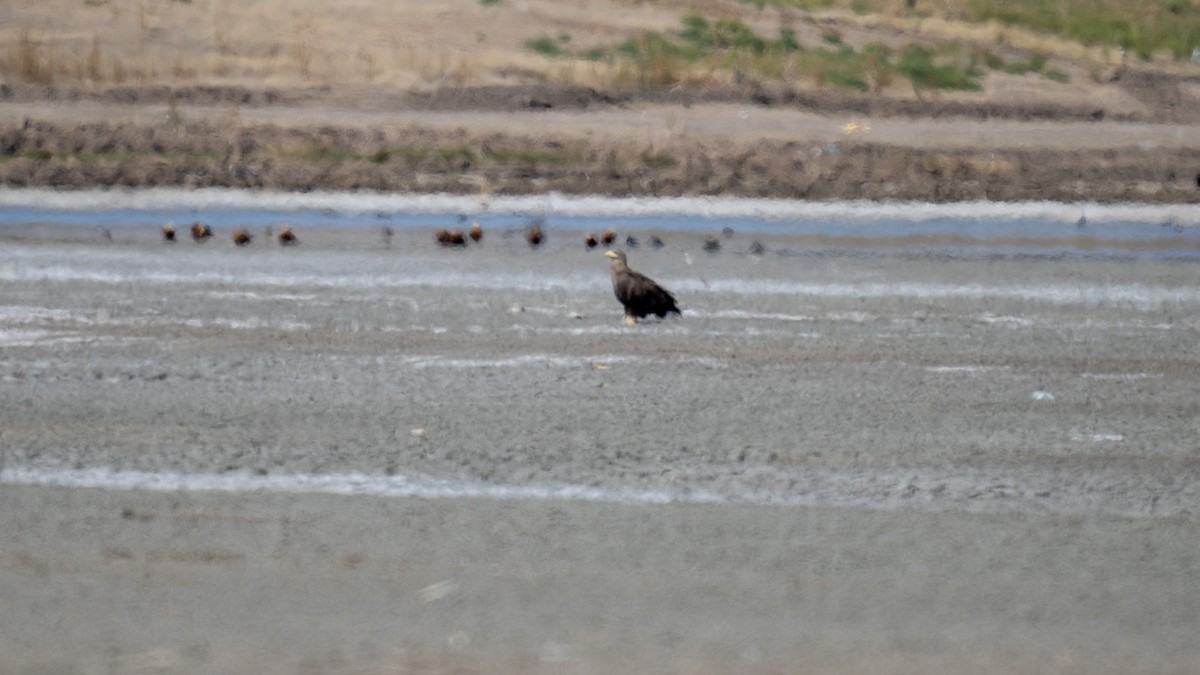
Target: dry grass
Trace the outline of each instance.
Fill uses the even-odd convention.
[[[575,55],[658,34],[676,33],[687,13],[740,20],[762,36],[771,38],[787,27],[808,47],[832,47],[832,39],[859,48],[874,40],[929,40],[993,48],[999,45],[1084,61],[1097,71],[1120,56],[1114,49],[1082,46],[1029,30],[992,23],[963,23],[964,9],[955,3],[918,0],[913,11],[904,0],[775,0],[764,2],[665,0],[658,2],[559,0],[484,3],[479,0],[345,0],[335,8],[321,0],[41,0],[36,3],[0,3],[0,78],[43,84],[97,85],[194,83],[286,88],[316,85],[370,85],[404,89],[538,80],[608,86],[657,85],[724,82],[749,66],[768,79],[830,82],[852,77],[855,86],[878,89],[890,86],[892,74],[871,61],[848,76],[844,64],[829,60],[815,64],[791,55],[771,61],[765,57],[693,60],[647,49],[640,58],[614,57],[588,61]],[[529,50],[528,43],[549,36],[567,48],[555,59]]]
[[[0,77],[43,84],[60,83],[83,84],[200,82],[218,84],[286,87],[333,84],[370,84],[404,88],[434,84],[477,84],[504,81],[515,71],[549,79],[562,68],[526,51],[524,42],[542,33],[569,34],[581,45],[602,37],[629,37],[640,25],[663,26],[677,20],[677,11],[660,9],[611,11],[579,1],[528,0],[519,8],[504,2],[486,6],[478,0],[416,0],[395,3],[372,0],[346,0],[333,11],[328,3],[315,0],[214,0],[117,2],[113,0],[42,0],[37,3],[0,3]]]

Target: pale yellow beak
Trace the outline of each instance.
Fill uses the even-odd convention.
[[[607,257],[612,258],[616,258],[617,254],[612,250],[605,250],[607,251],[603,254]]]

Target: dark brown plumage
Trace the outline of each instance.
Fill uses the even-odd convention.
[[[714,236],[709,236],[704,243],[703,248],[706,252],[715,253],[719,251],[721,247],[720,241]]]
[[[175,242],[176,228],[172,223],[166,223],[162,228],[162,232],[164,240],[170,242]]]
[[[284,246],[289,246],[298,243],[298,240],[294,232],[289,225],[283,225],[279,231],[278,238],[279,243]]]
[[[606,228],[601,235],[601,242],[606,246],[610,246],[615,240],[617,235],[614,229],[610,228]]]
[[[625,322],[631,325],[641,318],[653,314],[661,318],[670,313],[681,314],[673,295],[648,277],[629,268],[627,264],[626,254],[619,250],[607,250],[604,255],[613,259],[611,274],[614,293],[625,309]]]
[[[213,234],[211,228],[206,224],[197,221],[191,225],[190,229],[193,239],[198,242],[203,242],[210,238]]]
[[[538,247],[542,242],[544,237],[541,226],[537,223],[533,223],[526,229],[525,238],[531,247]]]
[[[240,247],[250,244],[253,238],[247,229],[243,227],[236,229],[231,235],[235,244]]]
[[[471,227],[469,228],[468,235],[473,241],[478,242],[483,238],[483,229],[478,221],[472,223]]]
[[[461,229],[452,229],[438,228],[435,232],[435,237],[438,243],[444,246],[451,247],[466,246],[466,241]]]
[[[595,248],[599,244],[593,233],[589,232],[584,235],[584,242],[587,249],[591,249]]]

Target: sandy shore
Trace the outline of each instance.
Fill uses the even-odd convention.
[[[0,311],[0,503],[7,516],[0,525],[0,669],[22,672],[760,672],[899,673],[1186,673],[1200,668],[1196,587],[1200,432],[1195,407],[1200,307],[1190,263],[1143,260],[962,259],[840,253],[750,256],[738,234],[715,256],[700,251],[701,235],[677,234],[662,251],[639,250],[630,262],[677,292],[683,319],[625,327],[609,290],[605,260],[561,238],[539,252],[500,232],[464,252],[436,248],[425,233],[399,231],[387,246],[374,231],[311,231],[300,248],[157,242],[8,239],[0,253],[5,298]]]

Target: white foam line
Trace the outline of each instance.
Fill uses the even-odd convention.
[[[951,373],[966,373],[971,374],[992,372],[998,370],[1007,370],[1007,367],[976,365],[961,365],[957,366],[929,366],[924,369],[929,372],[946,374]]]
[[[699,488],[654,489],[630,487],[600,487],[568,483],[494,484],[465,479],[451,480],[430,477],[380,476],[359,473],[254,475],[239,473],[219,474],[133,471],[102,468],[79,469],[11,467],[0,470],[0,485],[165,492],[201,492],[299,494],[444,499],[480,498],[511,500],[598,502],[633,505],[696,504],[802,507],[813,506],[863,508],[888,511],[905,509],[980,512],[1033,511],[1130,517],[1198,517],[1189,495],[1195,488],[1164,483],[1132,486],[1122,477],[1095,475],[1064,477],[1048,476],[1030,481],[1002,479],[999,475],[936,473],[921,477],[887,473],[853,473],[819,472],[808,475],[798,488],[783,492],[736,485],[719,491]],[[1168,492],[1173,496],[1159,500],[1160,492]],[[1108,435],[1095,441],[1109,441]]]
[[[420,369],[441,367],[446,368],[501,368],[535,366],[551,368],[561,368],[604,367],[615,364],[693,363],[713,368],[723,368],[725,364],[716,359],[705,357],[652,358],[612,354],[587,357],[566,356],[549,354],[529,354],[512,357],[493,359],[462,359],[437,356],[425,356],[403,357],[401,364]]]
[[[803,322],[815,321],[816,317],[809,315],[798,315],[781,313],[753,312],[742,310],[719,310],[715,311],[689,310],[689,314],[702,318],[729,319],[761,320]]]
[[[0,329],[0,346],[13,347],[25,347],[47,345],[52,344],[81,343],[89,340],[79,335],[57,333],[41,330]]]
[[[570,484],[495,485],[471,481],[456,481],[424,477],[413,479],[403,476],[374,476],[358,473],[332,474],[287,474],[262,476],[241,474],[192,474],[169,472],[117,471],[104,468],[74,469],[7,468],[0,472],[0,484],[34,486],[173,492],[208,492],[353,495],[360,496],[438,498],[477,498],[586,501],[640,504],[662,504],[678,501],[677,495],[664,491],[597,487]],[[719,496],[694,494],[684,501],[710,503],[722,501]]]
[[[125,209],[147,210],[224,208],[290,211],[304,209],[331,210],[346,213],[406,212],[457,213],[480,211],[555,214],[578,216],[641,216],[676,215],[721,218],[803,219],[808,218],[892,219],[979,218],[1038,218],[1073,223],[1084,213],[1094,223],[1109,220],[1155,223],[1176,222],[1187,227],[1200,221],[1200,204],[1102,204],[1090,202],[998,202],[982,201],[938,204],[889,201],[814,201],[718,197],[611,197],[588,195],[477,196],[444,194],[405,194],[362,192],[290,192],[210,188],[190,190],[173,188],[70,191],[4,188],[0,190],[0,207],[38,207],[68,210]]]
[[[674,289],[679,293],[725,292],[743,295],[788,295],[837,298],[846,297],[894,298],[907,297],[934,299],[957,298],[980,299],[1006,299],[1040,301],[1058,304],[1098,304],[1114,302],[1142,305],[1151,305],[1164,302],[1200,303],[1200,288],[1174,288],[1132,284],[1085,286],[1067,284],[1023,285],[1005,285],[914,283],[824,283],[781,281],[760,281],[740,279],[718,279],[705,282],[689,280],[675,282]]]
[[[312,304],[318,300],[318,296],[311,294],[279,293],[262,293],[250,291],[203,291],[202,296],[218,299],[238,299],[272,301],[292,301]]]
[[[439,273],[400,275],[369,274],[327,276],[299,274],[284,274],[203,272],[199,273],[138,269],[128,273],[86,270],[58,265],[48,265],[43,267],[0,268],[0,281],[20,282],[24,281],[83,282],[111,284],[122,284],[131,282],[174,285],[183,283],[278,287],[310,287],[358,290],[427,287],[478,289],[485,288],[537,291],[555,290],[570,291],[599,291],[607,286],[607,279],[538,276],[532,273],[499,275],[477,274],[449,274]]]
[[[1200,288],[1174,288],[1132,284],[1097,286],[1082,286],[1066,284],[993,286],[926,283],[828,283],[718,279],[706,283],[698,280],[677,280],[670,284],[677,294],[707,295],[714,292],[744,295],[780,295],[837,298],[886,298],[907,297],[933,299],[959,298],[978,299],[1008,299],[1038,301],[1056,304],[1088,304],[1120,303],[1156,307],[1163,303],[1200,303]],[[236,284],[242,286],[293,287],[297,286],[351,289],[390,289],[410,287],[429,287],[533,291],[603,292],[605,283],[582,277],[538,277],[532,274],[490,275],[349,275],[339,276],[202,273],[198,274],[139,271],[134,274],[88,271],[59,266],[0,270],[0,281],[18,282],[41,281],[123,284],[131,282],[168,284],[191,283]]]

